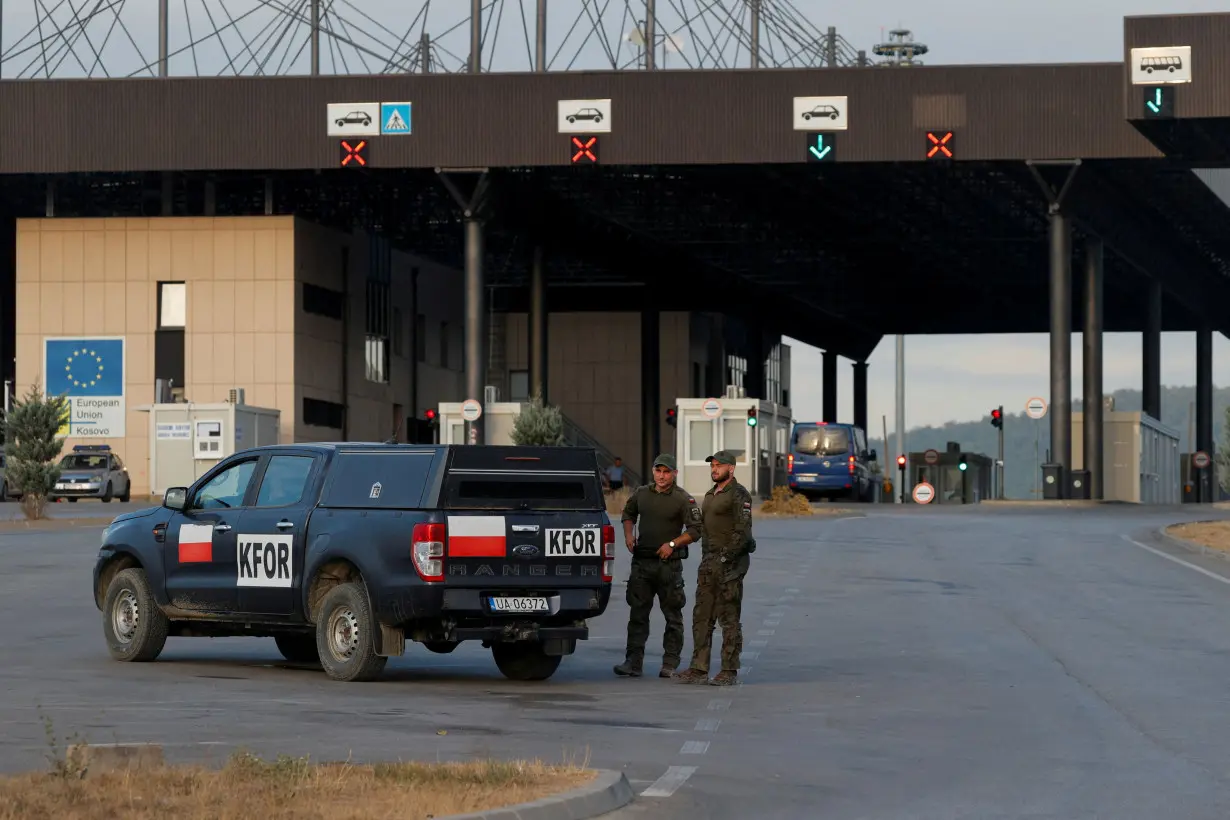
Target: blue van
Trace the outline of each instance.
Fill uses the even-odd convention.
[[[844,498],[856,501],[871,501],[874,497],[874,477],[868,464],[876,459],[876,452],[868,450],[865,430],[852,424],[816,422],[795,423],[791,436],[787,466],[789,489],[812,499],[820,497]]]

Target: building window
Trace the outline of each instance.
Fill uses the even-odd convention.
[[[389,382],[390,316],[391,312],[390,285],[386,282],[369,279],[366,284],[367,302],[365,336],[366,378],[371,382],[384,383]]]
[[[448,321],[442,321],[440,328],[440,368],[449,369],[449,335],[450,329]]]
[[[184,388],[185,379],[186,284],[182,282],[159,282],[157,294],[157,326],[154,342],[154,376],[156,381],[161,380],[173,391]]]
[[[183,330],[186,326],[186,283],[180,282],[159,282],[158,305],[159,314],[158,323],[158,329],[176,329]]]
[[[417,361],[423,363],[427,363],[426,348],[427,337],[426,334],[426,317],[422,314],[417,314],[415,318],[415,327],[414,327]]]
[[[302,420],[305,425],[342,430],[344,423],[345,407],[341,404],[333,402],[305,397],[302,403]]]
[[[303,309],[305,313],[323,316],[339,321],[343,319],[344,301],[344,294],[339,291],[304,282],[303,287]]]
[[[527,370],[517,370],[509,372],[509,388],[510,394],[509,399],[513,402],[528,401],[530,397],[529,392],[529,374]]]
[[[727,358],[727,368],[728,376],[727,385],[732,385],[739,388],[744,387],[747,370],[747,362],[745,358],[739,356],[729,355]]]

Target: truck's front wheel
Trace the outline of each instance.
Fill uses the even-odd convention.
[[[375,636],[376,624],[364,588],[358,583],[350,582],[337,585],[326,594],[317,617],[316,641],[321,663],[327,675],[334,680],[347,681],[371,681],[380,676],[387,662],[387,657],[375,655]]]
[[[104,604],[104,632],[110,654],[115,660],[144,662],[155,660],[163,649],[169,633],[170,622],[155,601],[145,572],[142,568],[131,567],[116,574],[108,587]]]
[[[497,666],[503,675],[511,680],[526,681],[540,681],[550,678],[558,668],[562,659],[561,655],[549,655],[545,653],[543,645],[538,642],[516,642],[514,643],[497,643],[492,646],[493,657]]]

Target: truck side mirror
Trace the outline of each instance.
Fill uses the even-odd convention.
[[[163,506],[176,511],[183,511],[186,505],[188,488],[180,487],[174,487],[167,490],[164,496]]]

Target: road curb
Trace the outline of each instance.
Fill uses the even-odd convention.
[[[1212,523],[1225,520],[1223,519],[1210,519],[1198,521],[1182,521],[1166,525],[1157,529],[1154,533],[1162,542],[1191,552],[1214,557],[1230,562],[1230,553],[1219,550],[1212,550],[1199,543],[1171,535],[1166,532],[1167,528],[1181,524],[1204,523]]]
[[[635,794],[625,775],[621,772],[610,770],[598,770],[598,774],[590,784],[574,790],[527,803],[479,812],[444,817],[439,820],[588,820],[619,809],[633,801]]]
[[[105,527],[112,523],[115,516],[108,517],[50,518],[35,521],[16,519],[0,519],[0,533],[37,532],[51,532],[70,529],[88,527]]]

